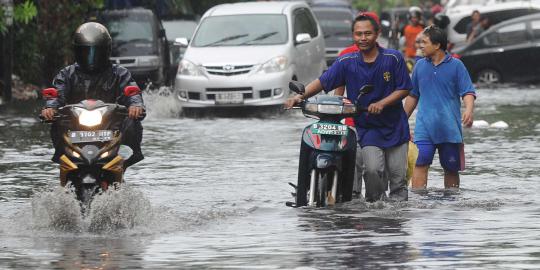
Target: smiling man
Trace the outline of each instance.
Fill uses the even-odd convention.
[[[353,36],[359,51],[343,55],[318,79],[307,85],[304,95],[296,95],[286,100],[285,107],[289,108],[322,91],[328,92],[340,86],[346,86],[347,96],[357,104],[367,108],[368,112],[359,116],[354,119],[365,168],[364,179],[366,185],[365,199],[370,202],[386,198],[386,192],[388,185],[384,177],[385,174],[390,182],[389,198],[395,200],[408,200],[408,193],[406,179],[407,154],[409,135],[409,128],[406,115],[401,100],[407,96],[412,86],[403,57],[398,51],[379,47],[376,42],[380,32],[379,26],[374,17],[360,13],[356,18],[353,25]],[[358,101],[359,90],[366,85],[374,85],[374,90],[364,95]]]

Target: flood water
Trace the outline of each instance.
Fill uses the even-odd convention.
[[[540,179],[540,90],[535,87],[479,89],[475,119],[489,122],[506,121],[510,128],[478,128],[465,130],[467,170],[462,173],[460,190],[454,193],[444,192],[441,167],[436,159],[429,175],[428,194],[411,194],[407,203],[365,203],[360,199],[328,209],[288,208],[284,203],[293,199],[290,194],[293,190],[287,183],[296,181],[300,134],[303,127],[312,120],[305,118],[298,112],[229,118],[212,117],[196,118],[178,117],[179,107],[171,97],[155,95],[145,97],[150,114],[145,121],[143,150],[147,158],[127,171],[125,188],[96,198],[89,216],[82,218],[73,197],[59,188],[58,166],[49,161],[52,154],[46,125],[39,123],[35,117],[39,108],[38,102],[13,103],[0,108],[0,269],[354,269],[536,269],[540,267],[540,200],[538,195]]]

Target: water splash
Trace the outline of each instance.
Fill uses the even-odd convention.
[[[70,232],[81,231],[83,223],[80,206],[75,194],[71,190],[59,187],[51,191],[47,191],[37,192],[31,201],[32,209],[32,223],[35,229],[50,229]]]
[[[90,212],[86,220],[88,223],[88,231],[95,232],[111,232],[123,229],[132,229],[138,226],[143,226],[154,219],[153,209],[149,201],[142,192],[126,186],[122,186],[119,190],[115,190],[111,189],[95,197],[92,202]]]
[[[147,117],[152,118],[162,118],[175,117],[179,116],[182,110],[179,102],[175,96],[174,90],[168,87],[161,87],[158,89],[152,90],[148,90],[144,92],[143,96],[147,111]]]

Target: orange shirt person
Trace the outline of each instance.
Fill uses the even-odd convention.
[[[412,12],[410,15],[410,23],[404,28],[405,46],[404,50],[406,58],[415,58],[416,54],[415,42],[418,34],[423,31],[424,26],[420,24],[420,18],[421,14],[418,12]]]

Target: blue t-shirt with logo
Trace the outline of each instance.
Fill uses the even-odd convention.
[[[453,57],[447,53],[444,59],[439,65],[435,66],[429,58],[424,58],[418,61],[414,68],[412,77],[413,87],[410,95],[418,98],[417,110],[414,141],[429,141],[434,144],[447,143],[462,143],[461,104],[461,98],[466,95],[470,94],[475,95],[475,89],[468,73],[464,65],[460,60]]]
[[[371,104],[381,100],[398,90],[410,90],[412,85],[403,56],[396,50],[378,47],[379,54],[372,64],[365,63],[361,53],[357,52],[346,54],[336,59],[334,63],[319,79],[325,91],[328,92],[338,87],[346,85],[347,96],[350,100],[366,108]],[[386,106],[381,114],[373,114],[363,113],[354,119],[360,146],[376,146],[384,149],[400,145],[408,141],[410,137],[408,121],[401,100],[395,104]],[[373,90],[357,99],[361,87],[369,84],[374,85]]]

